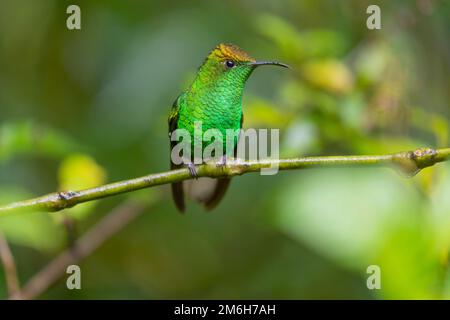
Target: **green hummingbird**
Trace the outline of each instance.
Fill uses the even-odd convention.
[[[238,130],[242,128],[243,121],[242,100],[245,83],[256,67],[263,65],[274,65],[284,67],[289,67],[283,63],[272,61],[257,61],[236,45],[221,43],[212,50],[201,65],[195,78],[190,87],[179,95],[173,104],[168,120],[169,130],[169,138],[176,129],[183,129],[194,135],[194,124],[201,122],[201,131],[204,132],[209,129],[218,130],[225,138],[227,129]],[[224,195],[230,183],[230,178],[213,179],[209,178],[200,178],[200,179],[174,183],[171,185],[173,199],[177,207],[181,212],[185,211],[184,193],[187,192],[189,196],[203,204],[207,210],[214,208],[220,201]],[[187,164],[192,176],[196,177],[195,165],[191,162]],[[171,169],[178,168],[182,165],[175,165],[171,158]],[[233,149],[236,150],[238,139],[234,140]],[[171,140],[171,150],[178,143]]]

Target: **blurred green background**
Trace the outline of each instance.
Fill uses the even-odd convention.
[[[249,80],[244,97],[245,127],[280,128],[281,156],[389,153],[424,146],[449,147],[450,2],[425,0],[409,1],[267,1],[120,1],[0,0],[0,204],[63,189],[88,187],[168,169],[167,115],[174,98],[187,86],[209,50],[222,41],[237,44],[256,58],[280,60],[293,66],[291,71],[268,68],[258,69]],[[352,298],[367,299],[450,298],[449,246],[450,242],[450,165],[441,163],[409,179],[390,169],[341,168],[283,172],[275,176],[246,175],[234,179],[228,194],[217,209],[208,213],[190,201],[186,215],[177,214],[167,185],[86,204],[60,213],[30,213],[0,218],[0,228],[10,243],[22,285],[70,243],[70,238],[81,235],[124,201],[136,201],[146,206],[146,211],[81,263],[82,290],[66,290],[66,275],[39,298],[83,299],[108,298],[164,299],[169,298],[275,298],[279,299]],[[81,7],[82,30],[69,31],[66,27],[66,7],[75,2]],[[381,5],[382,30],[366,29],[366,8],[371,4]],[[368,265],[381,266],[381,290],[369,290],[366,286]],[[4,274],[0,265],[0,297],[7,297]],[[74,229],[68,232],[68,220]]]

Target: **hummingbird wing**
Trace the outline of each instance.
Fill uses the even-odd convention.
[[[170,139],[173,130],[174,131],[178,128],[179,108],[180,108],[179,103],[179,98],[181,95],[174,101],[168,120],[169,133],[170,145],[170,153],[177,142]],[[172,196],[178,210],[183,213],[185,211],[185,207],[183,187],[183,183],[181,182],[171,183]],[[171,170],[181,167],[174,164],[173,163],[170,157],[170,166]]]

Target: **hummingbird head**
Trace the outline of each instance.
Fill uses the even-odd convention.
[[[199,70],[199,75],[202,79],[204,83],[219,83],[223,82],[231,86],[243,87],[244,84],[255,68],[264,65],[274,65],[288,68],[287,65],[279,62],[271,61],[257,61],[237,46],[232,44],[225,44],[221,43],[214,48],[209,54],[202,65]]]

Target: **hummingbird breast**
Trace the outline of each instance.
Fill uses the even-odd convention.
[[[214,91],[206,94],[203,92],[195,94],[187,94],[180,109],[178,128],[183,128],[189,131],[192,138],[194,135],[195,125],[201,123],[201,131],[202,135],[208,130],[213,129],[218,130],[221,134],[223,138],[223,143],[225,148],[227,129],[236,130],[240,129],[242,114],[242,94],[236,94],[228,88],[216,87]],[[236,146],[237,138],[234,144]],[[203,143],[203,148],[206,146]]]

